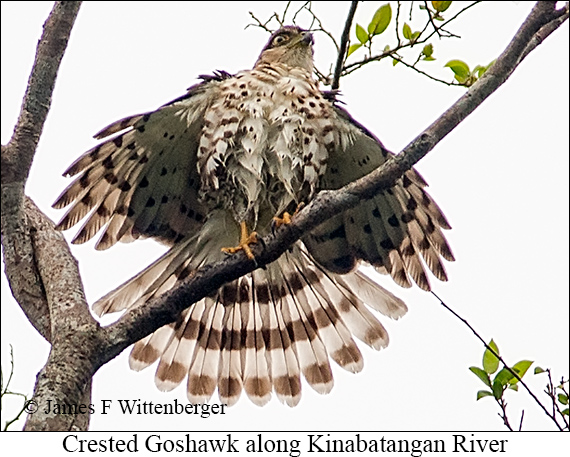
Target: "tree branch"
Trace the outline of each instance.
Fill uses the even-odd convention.
[[[14,133],[7,145],[1,148],[1,219],[2,241],[6,272],[12,292],[36,329],[49,341],[51,338],[49,313],[43,284],[35,262],[35,254],[30,235],[32,230],[44,230],[46,218],[38,212],[24,213],[24,187],[35,152],[51,103],[51,97],[60,63],[67,45],[68,39],[79,8],[79,3],[75,2],[56,3],[44,26],[44,32],[38,46],[34,63]]]
[[[331,88],[335,90],[339,88],[340,79],[347,52],[350,31],[358,3],[357,1],[352,1],[350,9],[347,17],[342,35],[337,57],[337,61],[335,67]]]
[[[60,63],[68,42],[70,33],[79,9],[81,2],[57,2],[44,25],[44,32],[38,44],[37,52],[19,116],[13,135],[6,147],[2,152],[1,173],[2,185],[14,182],[24,183],[27,177],[37,145],[48,113],[51,105],[51,98]]]
[[[92,371],[83,360],[85,356],[84,334],[92,332],[98,325],[90,316],[83,293],[83,288],[75,262],[62,235],[54,230],[52,222],[29,200],[24,197],[24,188],[40,136],[51,105],[51,98],[58,72],[81,2],[57,2],[45,23],[19,116],[12,138],[1,150],[2,242],[7,277],[15,297],[35,328],[53,345],[47,364],[39,374],[34,393],[34,401],[40,410],[46,408],[49,401],[60,404],[79,404],[82,400],[89,403]],[[73,427],[87,429],[88,417],[71,414],[36,414],[28,417],[25,428],[29,430],[68,430]]]
[[[569,3],[567,2],[562,10],[560,15],[545,25],[535,34],[533,38],[528,44],[521,56],[520,61],[521,61],[540,44],[552,33],[562,25],[568,19],[569,15]]]
[[[430,79],[444,84],[448,86],[458,86],[459,84],[454,83],[450,83],[441,79],[434,77],[423,71],[419,69],[413,65],[409,64],[402,59],[397,56],[392,56],[394,59],[401,63],[405,66]]]

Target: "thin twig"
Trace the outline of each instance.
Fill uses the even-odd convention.
[[[524,412],[525,414],[524,408],[521,413],[521,417],[519,425],[519,429],[517,430],[522,431],[522,424],[523,426]]]
[[[499,405],[501,409],[501,413],[497,413],[501,419],[502,419],[505,426],[511,431],[513,431],[513,430],[508,420],[508,416],[506,410],[507,405],[503,398],[498,399],[494,398]]]
[[[312,9],[312,2],[306,2],[295,14],[292,21],[295,25],[297,16],[302,10],[306,10],[311,16],[311,23],[308,29],[312,31],[324,33],[333,43],[338,54],[340,49],[338,43],[334,37],[329,31],[325,29],[320,18],[316,15]],[[315,22],[318,26],[318,28],[314,27]]]
[[[552,381],[551,374],[551,370],[547,368],[548,383],[546,392],[549,397],[551,398],[552,402],[552,415],[554,415],[556,411],[555,408],[556,404],[555,389]]]
[[[548,391],[545,391],[551,399],[552,403],[552,416],[557,418],[556,414],[560,415],[563,419],[566,424],[567,422],[562,413],[558,404],[557,399],[556,387],[554,385],[552,381],[551,374],[551,370],[547,368],[546,372],[547,371],[549,382],[547,386]]]
[[[433,19],[431,11],[429,8],[428,3],[427,1],[424,1],[425,10],[428,16],[429,20],[430,21],[426,25],[422,33],[426,30],[429,23],[430,24],[431,24],[434,29],[434,30],[438,35],[441,39],[442,35],[439,29],[434,22]]]
[[[8,390],[14,373],[14,362],[13,347],[10,343],[10,362],[11,366],[10,370],[10,374],[7,381],[5,386],[3,380],[3,371],[2,374],[1,388],[0,399],[0,410],[3,410],[2,406],[3,400],[5,395],[10,395],[23,397],[24,403],[18,414],[12,419],[6,421],[4,426],[2,430],[6,432],[10,425],[18,420],[25,411],[25,407],[28,400],[27,395],[17,392],[13,392]]]
[[[296,25],[296,21],[297,17],[302,10],[306,9],[310,11],[310,6],[307,6],[312,2],[308,1],[307,1],[299,8],[297,10],[294,14],[292,18],[292,23]]]
[[[401,40],[399,32],[399,19],[400,13],[401,3],[399,0],[397,3],[397,8],[395,20],[395,27],[397,42],[397,47],[401,47]]]
[[[1,384],[2,390],[0,397],[6,393],[7,392],[13,376],[14,370],[14,360],[13,351],[13,347],[10,343],[10,359],[11,365],[10,374],[7,381],[5,385],[4,386],[3,377],[3,371],[2,374],[2,380]],[[1,409],[1,399],[0,401],[0,411]]]
[[[407,67],[433,80],[444,84],[448,86],[458,86],[460,85],[453,82],[451,83],[432,76],[425,72],[419,69],[413,65],[407,63],[402,59],[398,56],[393,56],[393,58]],[[417,63],[419,60],[415,62]]]
[[[349,12],[346,19],[344,29],[342,33],[340,45],[339,50],[337,56],[337,61],[335,67],[333,79],[331,87],[334,91],[339,88],[340,79],[347,52],[350,31],[358,3],[357,1],[352,1]]]
[[[258,27],[268,32],[268,33],[272,33],[273,32],[269,27],[268,29],[267,25],[273,18],[276,18],[279,23],[279,20],[275,12],[265,23],[263,23],[256,17],[252,11],[248,11],[251,17],[258,24],[247,24],[245,28],[246,29],[252,26]]]
[[[471,4],[467,6],[453,16],[449,19],[442,23],[441,27],[438,28],[442,29],[468,10],[478,4],[482,2],[480,1],[476,1]],[[424,41],[430,39],[436,32],[434,31],[428,35],[425,39]],[[454,38],[455,37],[459,38],[459,36],[451,34]],[[451,32],[446,32],[449,33]]]
[[[28,400],[27,396],[23,394],[19,393],[9,392],[7,393],[10,394],[18,396],[22,396],[24,399],[24,403],[18,414],[12,419],[6,421],[2,431],[7,431],[10,425],[19,420],[22,415],[22,414],[26,412],[26,407]]]
[[[288,1],[283,12],[282,21],[279,21],[279,17],[280,16],[276,15],[277,19],[280,24],[282,27],[286,19],[286,15],[290,6],[291,6],[292,1]]]
[[[321,32],[328,36],[329,38],[333,43],[337,51],[337,53],[341,51],[339,45],[334,37],[329,31],[324,28],[322,23],[321,21],[310,8],[307,8],[307,11],[312,15],[313,19],[313,21],[310,27],[310,29],[316,31]],[[318,29],[314,29],[313,26],[314,22],[317,22],[318,26]]]
[[[425,32],[430,24],[431,24],[434,30],[437,34],[439,38],[461,38],[460,36],[448,31],[443,27],[448,23],[445,23],[438,27],[433,20],[433,16],[428,6],[427,2],[424,2],[425,8],[429,18],[429,20],[426,24],[423,29],[420,33],[420,37]],[[433,32],[432,32],[429,37],[433,36]],[[463,9],[460,13],[464,11]]]

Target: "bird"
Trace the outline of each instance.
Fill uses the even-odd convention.
[[[95,249],[106,250],[115,244],[150,237],[170,247],[168,251],[141,272],[94,303],[92,309],[97,315],[132,310],[167,291],[202,267],[234,254],[252,257],[251,246],[276,228],[276,221],[289,222],[300,205],[310,202],[320,190],[335,190],[366,175],[394,156],[375,136],[348,113],[335,91],[321,90],[313,72],[313,33],[296,26],[285,26],[271,34],[253,68],[232,74],[222,71],[203,76],[180,97],[152,111],[127,117],[111,124],[94,136],[102,142],[79,157],[63,174],[76,177],[55,201],[54,208],[70,207],[56,227],[64,231],[84,221],[72,242],[82,244],[101,232]],[[158,362],[154,381],[159,390],[170,391],[186,380],[188,400],[194,404],[209,402],[217,389],[220,402],[233,406],[243,393],[256,405],[263,406],[275,395],[286,406],[298,405],[304,384],[321,394],[330,393],[334,383],[331,361],[354,374],[363,368],[363,357],[355,338],[378,351],[388,345],[389,337],[377,314],[398,320],[407,312],[406,304],[359,269],[360,264],[369,264],[404,288],[416,285],[429,292],[428,269],[438,280],[447,281],[443,260],[455,260],[443,231],[452,228],[441,210],[425,189],[427,184],[418,172],[411,168],[390,188],[331,218],[305,235],[273,262],[219,288],[215,293],[189,305],[176,320],[135,343],[128,360],[131,368],[138,371]]]

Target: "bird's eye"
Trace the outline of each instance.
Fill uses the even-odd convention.
[[[287,39],[285,35],[279,35],[275,37],[273,41],[273,45],[276,46],[283,44]]]

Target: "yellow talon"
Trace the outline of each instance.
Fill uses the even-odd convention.
[[[282,217],[277,217],[277,216],[273,218],[273,228],[276,229],[282,225],[286,225],[291,223],[292,219],[292,218],[306,205],[302,202],[298,204],[296,209],[293,215],[291,215],[287,212],[283,213]]]
[[[257,233],[255,232],[248,233],[247,227],[245,222],[240,222],[241,231],[241,235],[239,245],[235,247],[222,248],[222,251],[229,254],[233,254],[241,250],[243,250],[248,258],[252,260],[254,259],[254,255],[249,245],[257,243]]]
[[[291,216],[288,212],[284,212],[282,216],[283,217],[277,217],[277,216],[273,218],[274,226],[275,229],[281,226],[282,225],[290,224],[291,222]]]

